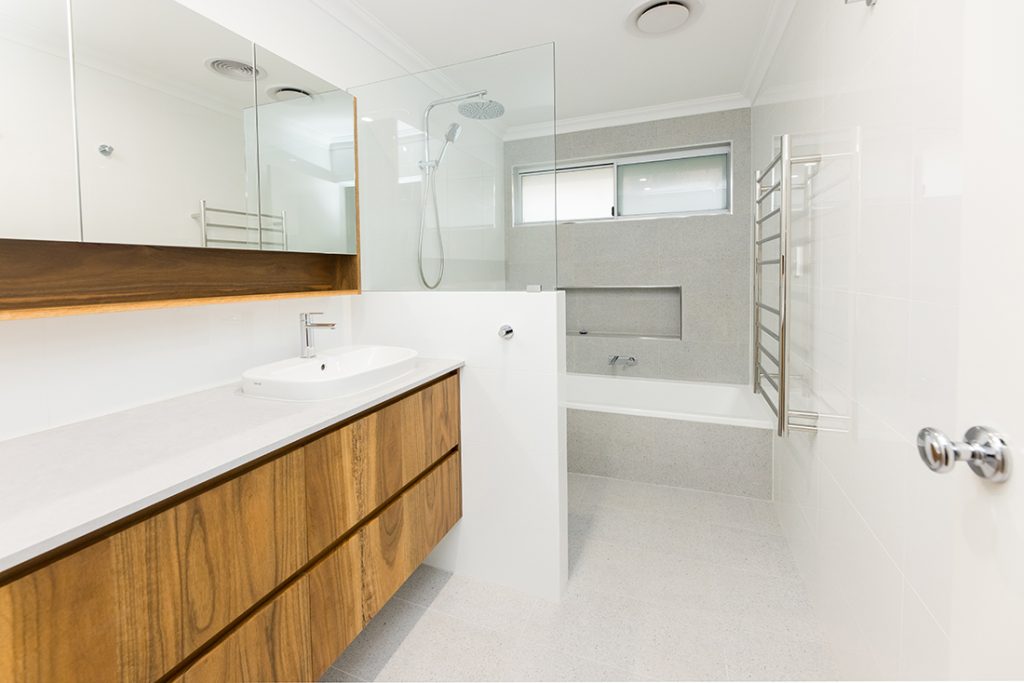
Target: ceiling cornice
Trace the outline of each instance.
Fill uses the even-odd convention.
[[[761,34],[761,39],[751,61],[741,92],[751,103],[756,101],[768,72],[772,60],[780,45],[792,14],[798,0],[774,0],[765,25],[765,31]]]
[[[557,134],[646,122],[751,107],[751,101],[739,92],[725,95],[702,98],[684,101],[557,120]],[[503,137],[506,141],[539,137],[551,134],[552,128],[551,124],[530,124],[532,125],[511,127],[505,133]]]
[[[414,73],[435,68],[432,63],[419,53],[355,0],[310,0],[316,5],[339,21],[391,60],[408,73]]]

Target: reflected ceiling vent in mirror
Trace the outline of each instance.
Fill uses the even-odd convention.
[[[648,1],[634,7],[627,19],[627,26],[633,33],[643,36],[658,36],[668,34],[693,23],[703,10],[703,2],[699,0],[663,0],[656,2]]]
[[[267,90],[267,96],[276,101],[290,101],[303,99],[308,100],[313,100],[313,95],[309,92],[300,88],[289,86],[277,86]]]
[[[206,61],[206,66],[215,73],[233,80],[244,81],[252,80],[254,72],[257,79],[262,78],[264,74],[261,70],[247,63],[235,60],[223,58],[217,58]]]

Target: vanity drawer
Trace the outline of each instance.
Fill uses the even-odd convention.
[[[164,514],[173,514],[180,564],[180,579],[169,572],[160,588],[161,594],[180,595],[184,652],[190,653],[286,580],[306,563],[304,464],[302,449],[298,449],[182,503]]]
[[[306,445],[307,522],[310,555],[317,553],[338,539],[397,492],[457,446],[459,442],[459,382],[457,376],[450,376]]]
[[[312,647],[313,672],[317,675],[322,674],[339,655],[357,636],[367,621],[362,612],[362,577],[360,561],[360,536],[357,532],[313,567],[309,573],[310,614],[311,630],[313,634]]]
[[[109,541],[103,541],[51,564],[0,589],[0,680],[32,683],[44,681],[123,680],[118,669],[119,629],[111,627],[118,623],[117,593],[112,571],[114,565],[113,546]]]
[[[460,453],[456,451],[430,473],[366,524],[360,531],[361,562],[363,578],[363,614],[366,622],[376,614],[409,577],[462,515]]]
[[[310,658],[309,586],[307,578],[302,578],[286,589],[247,619],[185,671],[183,675],[174,681],[181,683],[234,683],[264,681],[306,681],[315,680]]]
[[[163,675],[270,592],[305,564],[304,505],[301,451],[296,451],[250,471],[52,563],[0,588],[0,681],[151,681]]]

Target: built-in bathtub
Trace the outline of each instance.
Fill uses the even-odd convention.
[[[575,472],[762,498],[771,498],[771,459],[773,416],[765,404],[745,385],[624,378],[577,374],[566,375],[565,406],[568,410],[568,440],[569,470]]]

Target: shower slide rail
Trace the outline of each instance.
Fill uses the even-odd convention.
[[[210,207],[205,200],[201,200],[199,213],[190,214],[193,219],[197,219],[200,225],[202,246],[207,247],[261,249],[278,249],[287,252],[287,214],[283,210],[279,215]],[[257,225],[248,225],[249,219],[256,219]],[[262,225],[265,219],[269,227]]]
[[[753,392],[762,396],[776,418],[776,433],[783,437],[791,427],[802,431],[825,431],[814,424],[791,423],[790,416],[804,420],[814,416],[803,411],[792,411],[789,406],[787,363],[788,359],[787,347],[789,290],[789,272],[788,268],[793,186],[793,165],[820,163],[821,156],[793,156],[790,134],[781,136],[780,149],[767,166],[756,173],[754,179],[755,201],[753,241]],[[766,273],[777,273],[777,285],[765,288],[763,281]],[[766,297],[774,290],[774,302]],[[776,255],[766,256],[766,250]]]

